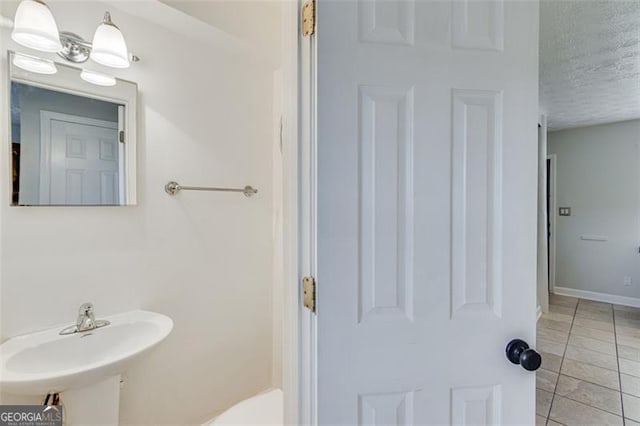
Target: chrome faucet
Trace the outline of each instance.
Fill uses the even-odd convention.
[[[110,324],[110,322],[106,320],[95,320],[92,303],[83,303],[79,309],[76,325],[69,326],[62,330],[59,334],[64,335],[71,334],[93,330]]]
[[[84,303],[80,306],[76,324],[77,332],[81,332],[91,330],[96,328],[96,324],[94,315],[93,311],[93,307],[92,303]]]

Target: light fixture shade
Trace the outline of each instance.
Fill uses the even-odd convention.
[[[41,74],[53,74],[57,73],[57,68],[53,61],[22,54],[15,53],[13,57],[13,63],[15,66],[28,71]]]
[[[130,66],[127,47],[123,35],[117,26],[112,23],[109,12],[106,11],[104,21],[97,28],[93,38],[90,58],[101,65],[117,68],[126,68]]]
[[[112,86],[116,85],[116,80],[114,77],[100,73],[88,70],[82,70],[81,74],[81,78],[85,81],[92,84],[102,86]]]
[[[11,37],[17,43],[36,50],[47,52],[59,52],[62,48],[56,23],[50,10],[46,4],[39,0],[23,0],[19,5],[17,9],[14,21],[14,26]]]

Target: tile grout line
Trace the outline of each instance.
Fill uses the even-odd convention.
[[[560,365],[558,374],[552,395],[551,401],[547,415],[547,419],[546,420],[545,425],[547,425],[551,419],[550,415],[555,401],[556,396],[556,392],[560,378],[560,376],[564,362],[565,357],[568,345],[568,341],[575,318],[576,313],[578,308],[579,298],[576,303],[572,317],[571,322],[569,329],[569,335],[567,338],[567,343],[565,344],[563,353]]]
[[[615,344],[616,360],[618,367],[618,376],[620,391],[620,399],[623,424],[624,425],[627,423],[625,419],[625,412],[623,395],[622,388],[622,384],[620,366],[620,360],[618,351],[617,338],[616,321],[616,317],[615,310],[612,305],[613,322],[614,330],[614,340]]]

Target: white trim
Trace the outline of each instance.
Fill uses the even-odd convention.
[[[640,185],[638,185],[638,208],[636,218],[637,222],[636,223],[637,241],[640,242]],[[640,167],[640,149],[637,149],[638,161],[638,167]],[[638,247],[639,253],[640,255],[640,247]],[[637,143],[635,147],[638,147]]]
[[[298,85],[299,93],[298,153],[299,189],[299,261],[300,273],[299,278],[309,274],[317,279],[316,242],[316,117],[316,36],[304,37],[298,31],[299,47],[298,69],[299,75]],[[298,424],[318,425],[317,409],[317,316],[300,305],[301,311],[299,319],[300,328],[301,352],[299,381],[300,385],[300,415]],[[296,18],[297,23],[305,0],[296,0],[298,8]]]
[[[556,286],[553,294],[580,298],[595,301],[627,306],[640,308],[640,298],[631,297],[615,295],[576,289],[565,287]]]
[[[305,424],[302,420],[308,418],[308,404],[304,399],[312,385],[306,380],[305,371],[309,371],[305,356],[310,350],[310,337],[307,328],[303,327],[304,321],[299,283],[303,272],[301,221],[303,222],[301,211],[302,205],[301,181],[307,171],[301,159],[302,140],[301,136],[302,99],[300,95],[301,79],[300,61],[299,12],[299,1],[284,3],[282,9],[283,27],[283,89],[282,121],[283,179],[283,256],[284,262],[283,275],[284,281],[283,298],[283,348],[282,355],[283,371],[282,384],[284,400],[284,424]]]
[[[548,156],[547,151],[547,119],[545,115],[541,115],[539,120],[538,135],[538,181],[537,198],[538,202],[537,211],[538,216],[537,227],[537,301],[543,312],[549,312],[549,227],[549,214],[547,183],[548,182],[547,169]]]
[[[124,159],[124,161],[119,161],[119,204],[126,205],[127,195],[126,197],[127,181],[127,165],[132,164],[126,160],[128,154],[126,151],[128,150],[126,137],[128,136],[126,132],[126,108],[122,105],[118,105],[118,139],[120,142],[120,135],[124,133],[125,139],[125,143],[118,143],[119,157],[120,159]]]
[[[541,305],[537,305],[536,312],[536,321],[538,321],[541,317],[543,313],[543,310]]]
[[[546,156],[551,162],[550,173],[549,177],[551,181],[549,186],[550,186],[551,193],[549,209],[550,232],[548,256],[549,254],[549,292],[553,294],[556,284],[556,245],[557,223],[556,217],[557,195],[557,154],[550,154]]]

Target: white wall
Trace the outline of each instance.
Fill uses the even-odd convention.
[[[264,68],[252,58],[247,61],[226,46],[227,38],[216,39],[218,32],[157,2],[129,2],[110,5],[94,2],[50,1],[50,5],[61,29],[74,31],[88,39],[107,8],[125,34],[131,50],[143,61],[116,75],[139,83],[138,144],[138,207],[64,207],[9,208],[8,142],[2,144],[0,217],[1,271],[0,331],[3,338],[54,325],[73,323],[80,302],[94,301],[97,317],[138,307],[171,315],[176,327],[164,343],[125,373],[126,384],[121,394],[121,424],[193,424],[211,417],[236,402],[270,386],[272,377],[272,140],[272,70]],[[254,185],[261,191],[250,200],[239,194],[183,192],[173,199],[163,192],[163,185],[172,178],[183,184],[233,186]],[[6,48],[17,49],[9,40],[8,30],[1,30],[2,81],[6,82]],[[1,139],[7,141],[8,98],[2,90]],[[171,31],[141,17],[183,25],[179,30]],[[2,13],[13,15],[14,3],[2,2]],[[211,40],[184,36],[185,29],[200,37],[211,33]],[[136,16],[122,12],[130,5]]]
[[[640,244],[640,120],[631,121],[552,132],[548,134],[549,154],[557,154],[557,177],[556,182],[557,198],[555,216],[557,226],[556,241],[556,287],[560,287],[635,298],[640,298],[640,255],[638,251]],[[558,216],[557,207],[571,207],[571,217]],[[581,236],[602,236],[608,239],[603,242],[581,240]],[[622,284],[625,276],[632,276],[633,284],[627,287]]]

